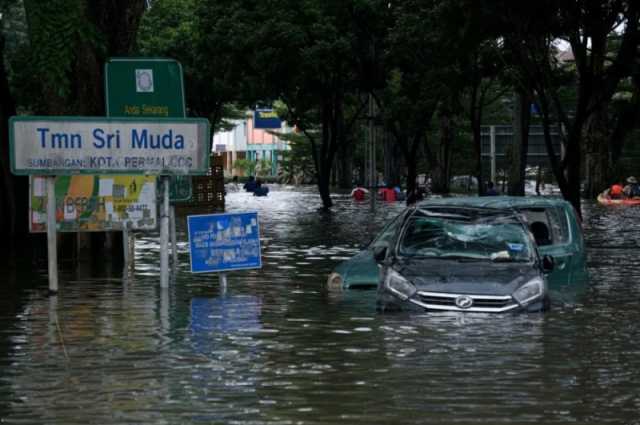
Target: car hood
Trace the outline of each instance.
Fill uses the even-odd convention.
[[[540,272],[530,264],[524,263],[494,263],[481,261],[475,262],[465,262],[449,260],[422,260],[393,266],[398,272],[413,283],[419,291],[454,293],[459,294],[499,295],[510,295],[518,288],[533,278],[541,276]]]

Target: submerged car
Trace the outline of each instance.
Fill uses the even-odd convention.
[[[547,307],[549,287],[555,291],[578,284],[587,280],[586,258],[580,224],[571,205],[565,201],[553,198],[499,197],[461,197],[429,200],[407,209],[388,223],[379,235],[363,250],[354,257],[338,265],[327,279],[329,287],[352,288],[379,287],[382,306],[397,301],[384,291],[384,285],[396,273],[425,288],[416,290],[414,305],[433,310],[455,310],[500,312],[526,308],[530,310]],[[440,221],[440,238],[424,240],[428,247],[430,242],[435,250],[411,254],[409,240],[402,239],[414,233],[415,226],[425,220],[419,216],[431,214],[429,226],[434,227]],[[516,291],[535,277],[541,278],[543,292],[531,300]],[[452,212],[453,217],[434,217],[435,211],[442,215],[446,211]],[[459,240],[446,247],[444,237],[456,239],[456,234]],[[381,263],[394,263],[395,267],[381,266],[374,257],[377,253]],[[462,307],[455,304],[459,296],[463,297]],[[478,245],[483,237],[487,245],[483,247]],[[384,249],[386,258],[379,257]],[[531,283],[528,288],[541,286]],[[479,240],[466,240],[472,237]]]

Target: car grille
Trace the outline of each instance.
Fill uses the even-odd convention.
[[[420,292],[413,298],[413,302],[429,310],[458,311],[487,312],[502,312],[514,309],[519,306],[512,297],[508,295],[502,296],[457,294],[434,292]],[[473,304],[467,308],[461,308],[456,305],[456,299],[461,296],[467,296],[473,300]]]

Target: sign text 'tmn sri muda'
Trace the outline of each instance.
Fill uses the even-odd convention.
[[[12,173],[18,174],[58,175],[83,173],[94,174],[116,173],[139,174],[206,174],[209,166],[209,122],[204,119],[146,119],[62,117],[12,117],[10,127],[11,159]]]

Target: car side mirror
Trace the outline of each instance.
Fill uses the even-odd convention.
[[[373,251],[373,255],[375,260],[377,263],[381,263],[385,260],[387,253],[387,246],[382,245],[384,246],[376,246]]]
[[[555,262],[553,257],[549,255],[544,255],[542,259],[542,269],[544,273],[548,273],[552,272],[555,266]]]

